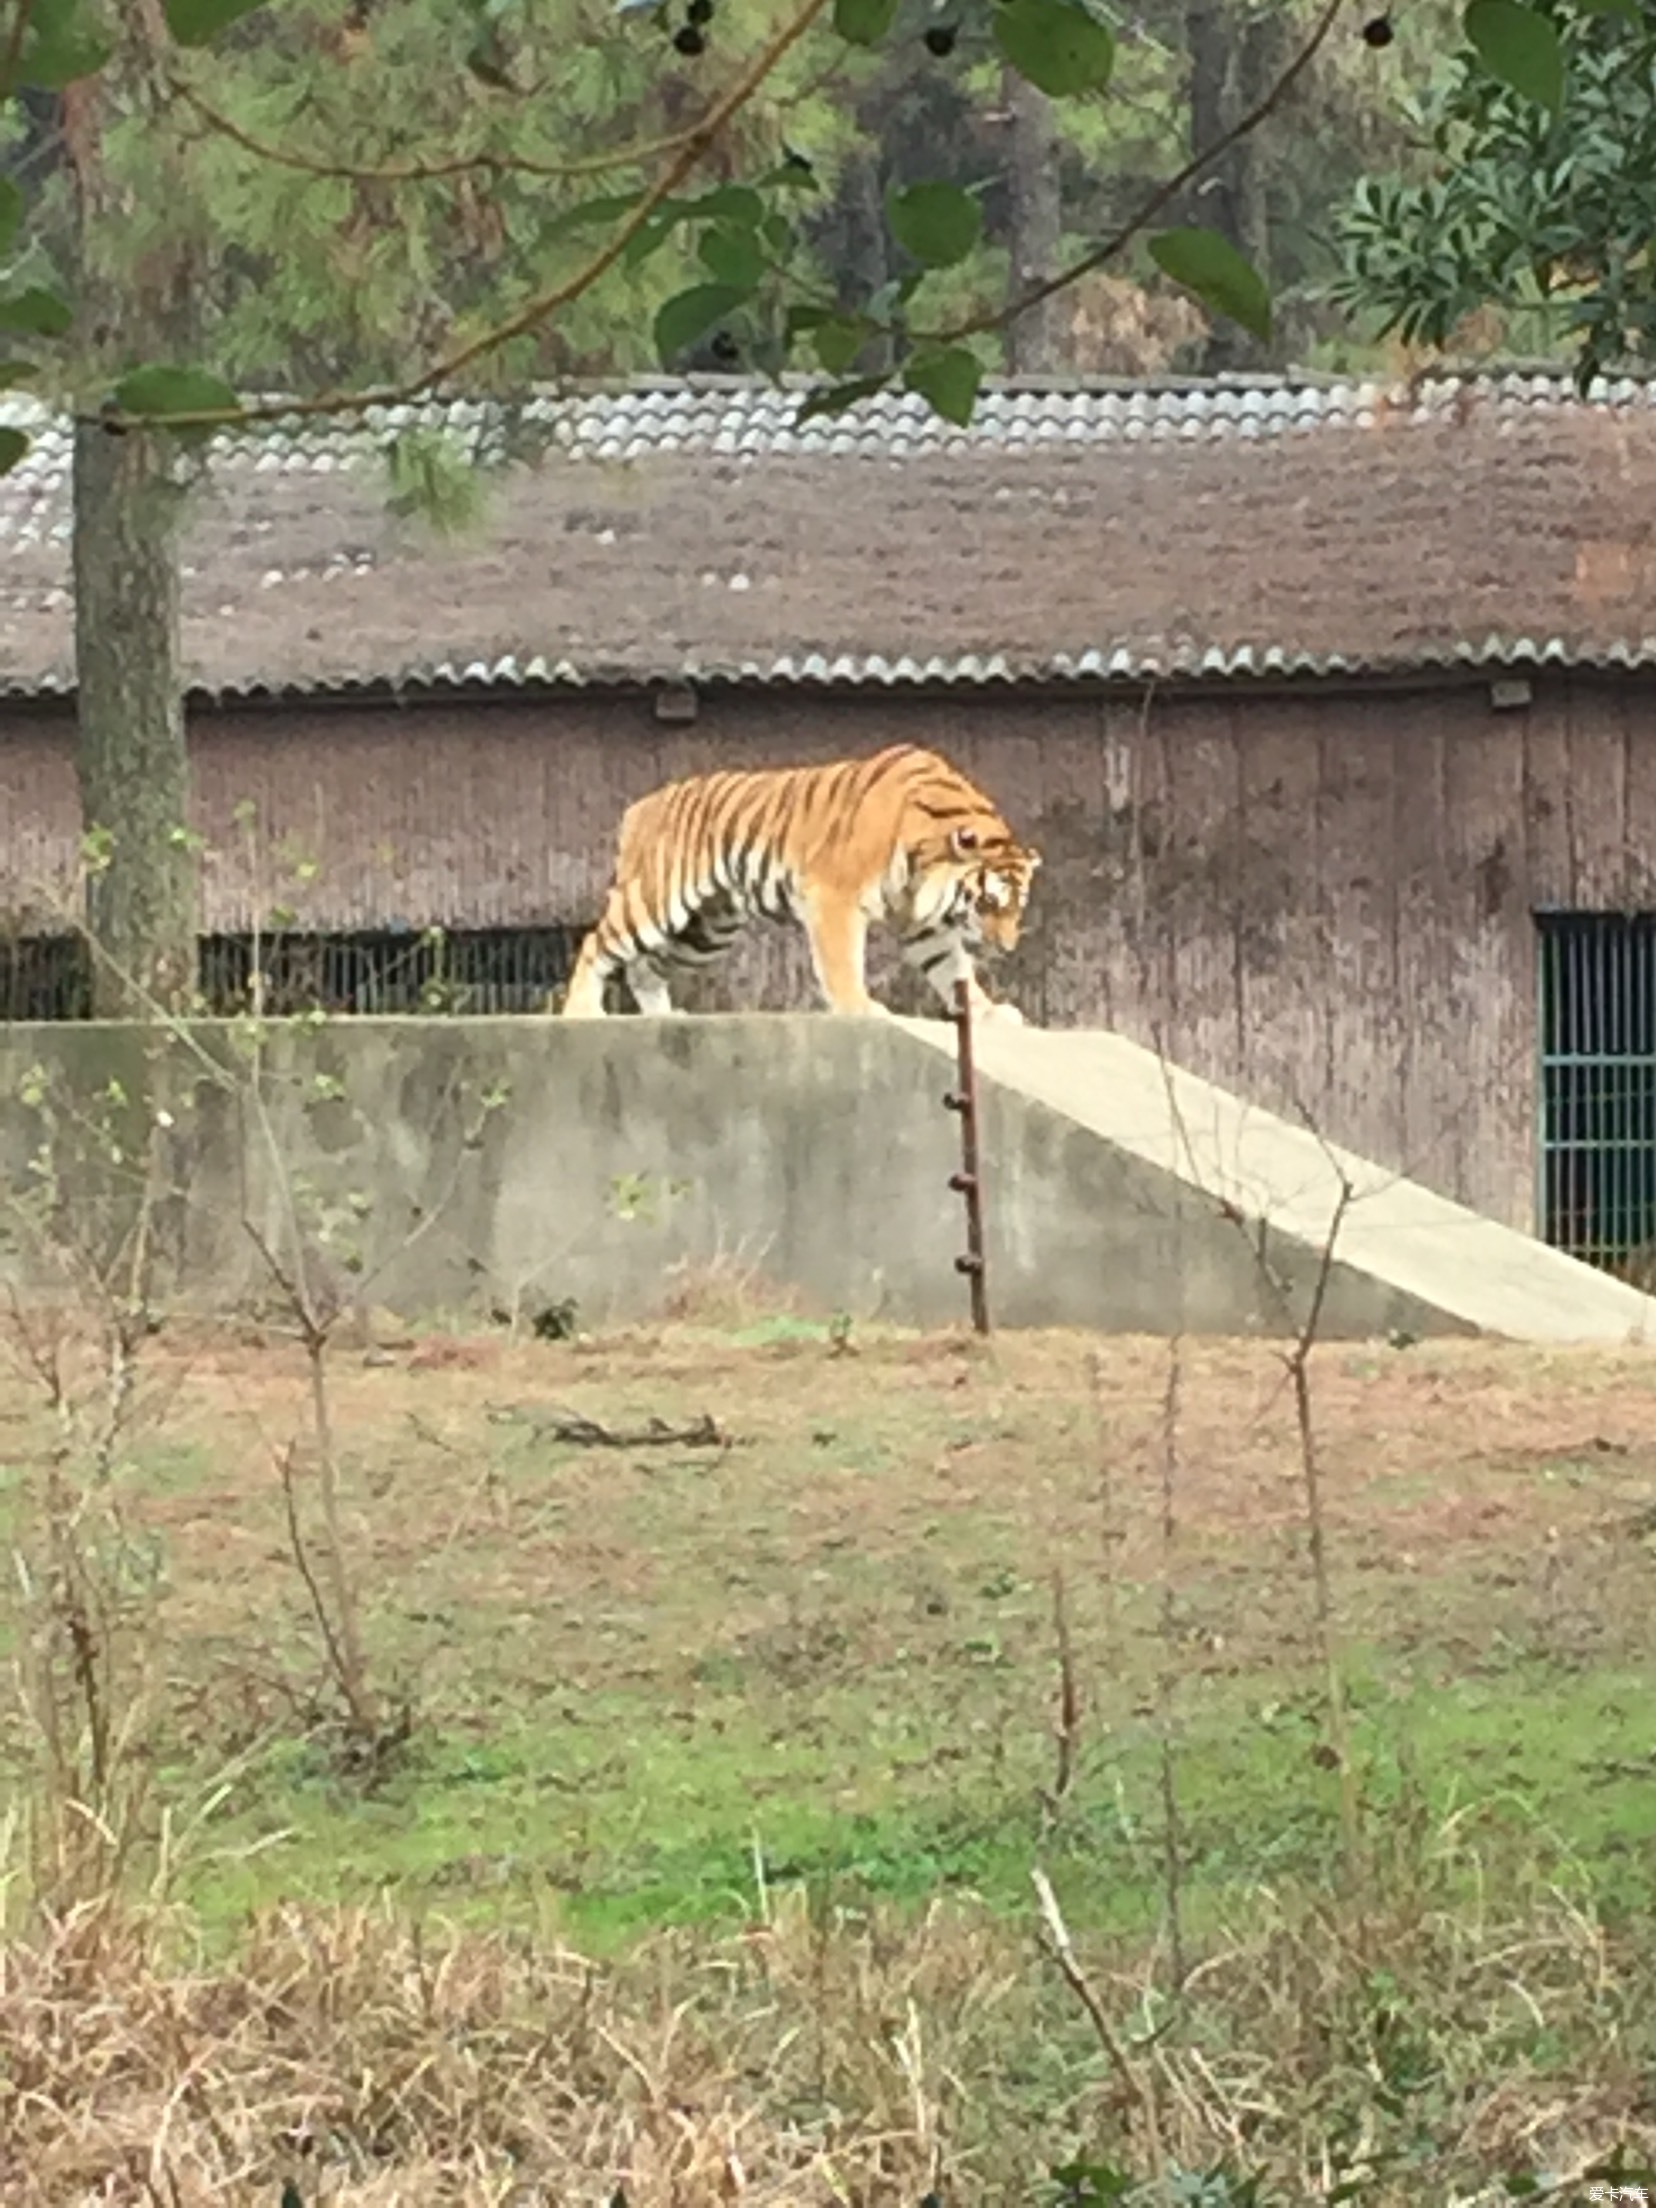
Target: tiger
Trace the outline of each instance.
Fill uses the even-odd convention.
[[[867,989],[865,961],[868,926],[880,920],[897,932],[906,964],[922,973],[952,1010],[954,984],[964,981],[973,1013],[1022,1024],[1017,1007],[991,999],[977,976],[969,945],[1014,949],[1041,854],[1019,842],[995,806],[967,777],[935,752],[903,743],[868,758],[819,765],[709,772],[662,786],[629,806],[620,825],[613,878],[601,916],[581,945],[563,1007],[564,1017],[603,1017],[605,981],[622,974],[642,1014],[671,1013],[670,982],[675,969],[706,969],[727,954],[750,917],[800,922],[806,930],[820,993],[834,1014],[890,1016]]]

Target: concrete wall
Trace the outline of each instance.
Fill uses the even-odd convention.
[[[960,1201],[946,1186],[959,1158],[946,1058],[900,1026],[806,1014],[580,1024],[361,1018],[324,1027],[275,1029],[256,1062],[233,1025],[205,1022],[185,1037],[103,1024],[0,1027],[0,1277],[52,1279],[55,1249],[94,1246],[106,1260],[133,1212],[147,1142],[155,1143],[157,1249],[190,1300],[225,1304],[270,1289],[252,1228],[289,1268],[302,1256],[323,1291],[419,1314],[577,1299],[583,1323],[654,1313],[702,1267],[735,1268],[821,1309],[930,1325],[959,1322],[967,1297],[952,1262],[964,1243]],[[988,1081],[982,1101],[993,1314],[1004,1325],[1080,1324],[1115,1330],[1280,1331],[1285,1319],[1245,1238],[1206,1195],[1046,1105]],[[1422,1300],[1340,1265],[1331,1280],[1325,1329],[1346,1336],[1454,1325]],[[1266,1235],[1270,1265],[1301,1309],[1317,1269],[1313,1244]]]

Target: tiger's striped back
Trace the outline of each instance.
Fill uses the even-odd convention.
[[[1019,844],[997,809],[961,772],[933,752],[904,744],[865,759],[812,766],[716,771],[664,786],[629,806],[621,824],[613,882],[601,918],[582,947],[564,1010],[573,1017],[600,1013],[605,978],[624,971],[644,1010],[670,1010],[666,979],[674,967],[704,965],[725,954],[748,918],[797,919],[806,927],[824,994],[838,1011],[878,1011],[866,992],[863,961],[867,925],[880,919],[896,927],[908,956],[946,993],[958,977],[977,987],[964,947],[968,941],[1014,947],[1039,855]]]

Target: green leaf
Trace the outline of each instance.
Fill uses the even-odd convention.
[[[659,360],[665,368],[687,347],[745,302],[751,290],[726,283],[697,284],[665,301],[654,320],[654,339]]]
[[[632,192],[602,195],[565,210],[550,221],[539,232],[540,242],[549,242],[595,226],[617,224],[634,210],[640,196],[639,190]]]
[[[833,13],[834,26],[842,38],[853,44],[873,47],[890,32],[897,11],[897,0],[834,0]]]
[[[19,52],[14,83],[40,89],[58,90],[103,68],[112,51],[111,42],[84,21],[80,0],[36,0]],[[0,94],[13,89],[13,82],[0,83]]]
[[[1265,343],[1269,340],[1273,318],[1268,288],[1250,262],[1221,234],[1205,228],[1192,227],[1167,230],[1149,239],[1150,255],[1167,276],[1197,297],[1206,306],[1229,317]]]
[[[841,376],[849,369],[871,334],[871,325],[862,316],[846,315],[829,317],[815,331],[814,344],[818,358],[824,370],[830,375]]]
[[[767,269],[766,257],[753,232],[716,226],[704,233],[698,245],[699,258],[717,280],[744,292],[751,292],[762,281]]]
[[[969,425],[983,372],[978,356],[966,348],[958,346],[914,355],[904,366],[904,386],[926,399],[936,413],[961,427]]]
[[[1564,71],[1563,43],[1555,23],[1520,0],[1471,0],[1464,13],[1464,33],[1488,71],[1512,89],[1556,113],[1562,103]]]
[[[658,212],[640,226],[629,238],[622,252],[621,265],[629,269],[639,266],[662,245],[675,226],[677,217],[673,215],[664,216]]]
[[[0,427],[0,478],[12,471],[25,456],[30,448],[30,439],[25,433],[10,427]]]
[[[178,43],[188,46],[200,46],[208,44],[231,24],[253,11],[264,0],[164,0],[164,11],[169,30]]]
[[[24,199],[20,189],[10,178],[0,177],[0,252],[4,251],[15,237],[21,225],[24,213]]]
[[[862,399],[883,391],[889,379],[883,375],[872,375],[832,385],[820,387],[806,396],[796,414],[795,423],[797,427],[815,418],[838,415]]]
[[[670,203],[679,219],[715,219],[751,229],[757,228],[765,212],[763,200],[755,187],[726,183],[692,199]]]
[[[162,416],[237,409],[239,402],[234,388],[217,376],[200,369],[150,363],[131,372],[117,383],[111,395],[115,406],[123,413],[146,416]]]
[[[0,359],[0,389],[11,388],[28,381],[39,372],[36,363],[20,359]]]
[[[717,220],[734,226],[755,228],[764,214],[764,204],[754,187],[742,185],[722,185],[692,199],[669,198],[659,203],[648,219],[630,239],[623,252],[622,265],[631,269],[643,263],[678,225],[688,220]]]
[[[1619,15],[1635,25],[1640,21],[1639,0],[1576,0],[1581,13],[1591,16]]]
[[[906,251],[929,268],[949,267],[964,259],[978,242],[982,228],[982,213],[978,200],[956,185],[942,182],[923,182],[887,195],[887,219],[893,236]]]
[[[781,188],[811,191],[818,191],[821,187],[813,166],[804,156],[792,151],[779,163],[756,179],[755,184],[759,189],[770,190]]]
[[[48,338],[58,338],[67,334],[73,323],[73,314],[68,304],[55,293],[41,286],[30,286],[8,296],[0,296],[0,330]]]
[[[1022,77],[1053,98],[1073,97],[1101,90],[1111,79],[1115,56],[1115,40],[1111,31],[1073,0],[1001,0],[994,10],[994,36],[1004,57]]]

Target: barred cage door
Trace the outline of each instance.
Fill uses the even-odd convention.
[[[1540,1141],[1540,1211],[1545,1241],[1601,1266],[1622,1271],[1632,1255],[1656,1243],[1656,914],[1539,913]]]
[[[326,934],[278,931],[257,940],[248,935],[210,935],[201,945],[202,989],[210,1008],[221,1013],[243,1009],[251,999],[255,965],[263,978],[263,1003],[274,1015],[314,1008],[340,1013],[425,1013],[485,1014],[542,1012],[552,991],[566,984],[585,928],[544,926],[484,929],[408,929]]]
[[[329,934],[274,930],[262,936],[212,934],[199,941],[200,984],[207,1009],[220,1016],[245,1011],[256,999],[272,1017],[316,1009],[334,1013],[538,1014],[567,983],[586,926],[546,926],[457,930],[404,928]],[[90,1012],[91,965],[84,941],[76,936],[0,936],[0,1021],[82,1019]],[[255,968],[263,979],[255,992]]]

